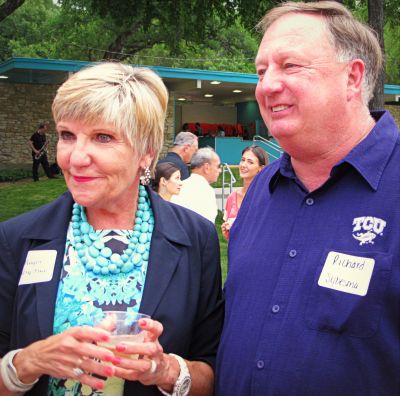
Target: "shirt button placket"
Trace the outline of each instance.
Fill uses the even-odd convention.
[[[256,366],[257,364],[257,368],[261,370],[262,369],[264,368],[265,364],[263,360],[258,360]]]
[[[276,304],[274,305],[273,305],[271,309],[274,314],[278,313],[280,310],[280,306]]]

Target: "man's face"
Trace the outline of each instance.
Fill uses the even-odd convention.
[[[43,128],[39,128],[38,131],[41,135],[45,134],[47,131],[47,126],[46,124]]]
[[[209,164],[207,164],[208,168],[207,176],[206,177],[209,184],[211,184],[217,181],[218,177],[221,172],[221,164],[219,156],[215,154],[215,155]]]
[[[312,15],[290,13],[280,18],[271,25],[262,39],[256,59],[256,67],[259,79],[256,89],[256,98],[263,118],[267,125],[270,132],[281,144],[286,149],[304,144],[320,144],[327,143],[332,137],[329,133],[337,132],[338,117],[344,109],[347,99],[346,93],[348,78],[347,65],[336,61],[334,50],[329,40],[322,18]]]
[[[187,145],[187,147],[185,147],[185,156],[184,160],[186,163],[190,163],[193,156],[196,152],[198,149],[198,142],[196,138],[192,145]]]

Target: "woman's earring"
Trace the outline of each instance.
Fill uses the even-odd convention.
[[[151,172],[149,167],[147,166],[143,169],[143,173],[140,177],[140,183],[145,186],[150,184],[151,178]]]

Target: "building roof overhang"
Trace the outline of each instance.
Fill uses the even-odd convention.
[[[150,68],[162,77],[171,94],[175,99],[184,98],[186,103],[201,102],[213,102],[219,104],[231,104],[254,100],[254,91],[258,78],[256,74],[215,71],[192,69],[175,68],[156,66],[144,66]],[[70,73],[74,73],[85,67],[95,64],[97,62],[81,61],[26,58],[14,57],[0,64],[0,76],[5,76],[4,82],[13,83],[38,84],[61,84],[67,79]],[[213,95],[209,98],[204,97],[205,93]],[[216,81],[221,83],[217,85],[211,83]],[[234,94],[233,90],[240,90]],[[144,65],[131,65],[135,67]]]

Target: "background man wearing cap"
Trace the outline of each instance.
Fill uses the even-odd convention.
[[[198,150],[193,156],[191,163],[192,173],[189,178],[184,181],[180,193],[172,197],[172,202],[192,210],[214,223],[218,210],[215,193],[214,189],[209,185],[216,182],[221,171],[221,165],[219,157],[212,148],[206,147]]]
[[[165,157],[161,159],[158,163],[171,162],[178,166],[180,170],[181,174],[181,180],[187,179],[189,176],[189,172],[187,164],[191,162],[193,155],[198,149],[198,140],[197,136],[190,132],[180,132],[176,135],[173,146]]]

